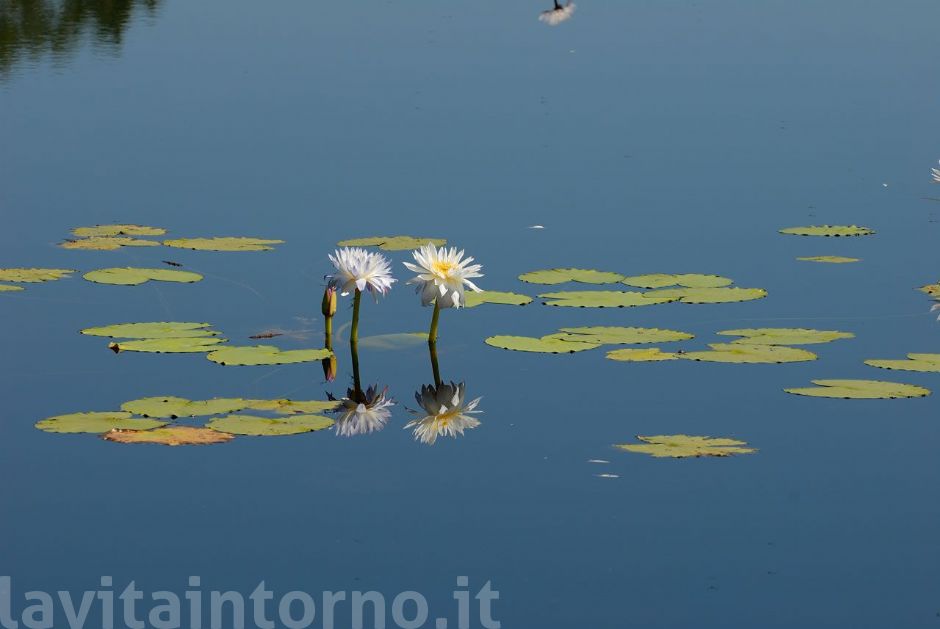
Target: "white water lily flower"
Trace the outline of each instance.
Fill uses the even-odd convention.
[[[330,276],[330,282],[340,287],[341,295],[347,295],[355,289],[362,291],[368,290],[374,294],[385,294],[396,280],[391,275],[391,269],[389,261],[381,254],[356,247],[345,247],[328,256],[336,269],[336,273]]]
[[[394,402],[386,396],[386,388],[379,392],[374,384],[364,392],[357,393],[353,388],[348,390],[347,397],[342,399],[338,411],[339,415],[335,423],[337,435],[346,437],[377,432],[383,429],[391,416],[390,407],[394,406]]]
[[[483,292],[470,279],[484,276],[479,272],[483,266],[478,264],[470,265],[474,258],[470,257],[464,258],[464,251],[445,247],[437,248],[430,243],[411,253],[418,264],[404,263],[407,268],[419,275],[406,283],[418,285],[416,292],[421,293],[422,305],[429,305],[436,300],[441,308],[453,307],[458,308],[465,305],[465,286],[476,292]]]
[[[555,26],[569,19],[576,9],[576,5],[569,1],[564,6],[555,0],[553,9],[547,11],[543,11],[539,16],[540,21],[551,26]]]
[[[407,423],[405,428],[414,428],[415,439],[430,445],[435,443],[438,436],[449,436],[455,438],[459,435],[463,435],[465,430],[474,429],[480,425],[480,421],[471,416],[482,412],[475,410],[482,398],[477,398],[465,404],[465,383],[456,384],[452,382],[436,387],[425,385],[415,395],[416,400],[428,415]]]
[[[940,183],[940,169],[934,168],[932,168],[931,171],[933,179],[935,183]]]
[[[940,310],[940,303],[939,303],[932,306],[931,311],[932,312],[939,310]],[[938,316],[938,321],[940,321],[940,316]]]

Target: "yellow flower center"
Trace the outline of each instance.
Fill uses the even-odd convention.
[[[446,260],[438,260],[432,263],[432,270],[436,273],[441,275],[445,277],[449,276],[451,272],[456,266],[454,263]]]

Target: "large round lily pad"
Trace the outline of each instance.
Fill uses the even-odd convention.
[[[313,414],[335,410],[341,403],[335,400],[292,400],[288,399],[256,400],[247,400],[251,403],[245,407],[253,410],[266,411],[270,411],[280,414],[288,415],[293,414]]]
[[[207,355],[208,359],[219,364],[229,366],[250,366],[290,364],[314,361],[329,357],[333,353],[326,349],[312,349],[290,350],[283,351],[274,346],[257,345],[259,346],[240,346],[226,347],[212,352]]]
[[[672,288],[653,290],[641,294],[647,299],[674,301],[691,304],[710,304],[740,302],[760,299],[767,296],[767,290],[756,288],[719,287],[717,288]]]
[[[212,351],[220,344],[226,342],[226,338],[214,337],[192,337],[135,339],[110,343],[108,347],[116,353],[124,352],[165,353],[199,353]]]
[[[615,308],[646,306],[675,301],[676,297],[664,296],[651,296],[650,293],[615,291],[592,291],[568,291],[540,294],[539,297],[550,301],[542,302],[548,306],[591,308]]]
[[[177,322],[139,322],[87,328],[80,331],[85,335],[115,338],[144,339],[197,337],[213,336],[219,333],[210,329],[211,324],[207,323]]]
[[[170,247],[204,251],[229,252],[258,251],[273,250],[272,245],[282,244],[284,240],[264,239],[245,237],[215,237],[211,238],[189,238],[165,240],[163,244]]]
[[[851,399],[888,399],[925,397],[930,394],[930,390],[923,387],[900,383],[870,380],[836,379],[828,379],[824,380],[811,380],[815,387],[793,388],[783,389],[788,393],[804,396]]]
[[[202,280],[203,276],[197,273],[169,269],[124,267],[122,268],[108,268],[92,271],[84,274],[84,279],[98,284],[123,285],[128,286],[139,285],[152,280],[157,281],[183,283],[193,283]]]
[[[4,269],[0,269],[0,281],[9,282],[34,283],[57,280],[68,276],[76,271],[69,269],[38,268],[8,268]]]
[[[681,435],[636,436],[643,444],[618,444],[614,447],[627,451],[648,454],[657,458],[721,457],[725,457],[737,454],[748,454],[756,452],[756,449],[748,447],[746,442],[727,438],[716,438],[705,436],[693,436]]]
[[[485,343],[494,347],[511,350],[528,352],[549,353],[557,354],[564,353],[571,353],[598,348],[600,343],[572,341],[567,341],[549,336],[538,338],[517,336],[499,335],[485,339]]]
[[[72,234],[80,238],[97,237],[130,236],[157,236],[166,234],[166,230],[161,228],[131,224],[112,224],[108,225],[99,225],[91,227],[80,227],[72,229]]]
[[[519,279],[524,282],[548,285],[553,285],[571,282],[594,284],[602,284],[619,283],[625,278],[618,273],[576,268],[557,268],[555,269],[533,271],[520,275]]]
[[[334,420],[329,418],[316,415],[297,415],[280,418],[270,418],[246,415],[232,415],[212,420],[207,423],[207,427],[213,430],[236,435],[265,436],[278,436],[298,434],[326,429],[334,425]]]
[[[61,247],[65,249],[78,250],[94,250],[98,251],[107,250],[115,250],[124,247],[151,247],[160,246],[160,242],[129,237],[116,236],[114,237],[97,237],[83,238],[75,240],[67,240],[59,245]]]
[[[862,261],[858,258],[839,256],[825,255],[823,256],[797,257],[797,261],[804,261],[822,263],[838,264],[853,263]]]
[[[522,306],[530,303],[534,300],[529,296],[511,292],[493,291],[473,292],[471,291],[466,293],[464,306],[470,308],[487,303],[492,304],[513,305]]]
[[[0,292],[15,292],[24,290],[23,287],[14,285],[4,284],[0,284]]]
[[[116,411],[112,412],[94,412],[76,413],[54,416],[36,423],[35,427],[46,432],[61,433],[103,433],[113,430],[147,430],[164,426],[167,422],[150,419],[133,419],[131,413]]]
[[[234,435],[205,428],[184,426],[173,426],[148,430],[114,430],[103,434],[102,438],[106,440],[121,443],[141,443],[158,444],[170,446],[193,445],[207,445],[227,442],[234,439]]]
[[[343,240],[336,244],[342,247],[364,247],[375,246],[387,251],[397,251],[417,249],[431,243],[438,247],[444,246],[448,240],[441,238],[415,237],[409,236],[377,236],[375,237],[369,237]]]
[[[576,341],[603,344],[639,344],[669,342],[693,339],[694,335],[684,332],[654,328],[607,326],[587,326],[585,327],[571,327],[561,328],[559,333],[551,335],[546,338],[556,338],[567,341]]]
[[[719,331],[717,335],[744,337],[732,342],[753,345],[801,345],[827,343],[835,340],[855,338],[853,333],[837,331],[796,328],[757,328],[753,329],[739,329]]]
[[[681,355],[673,352],[664,352],[658,348],[646,348],[640,349],[627,348],[610,351],[606,355],[607,359],[624,362],[654,362],[674,360],[680,359]]]
[[[817,355],[807,350],[783,346],[769,345],[749,345],[737,342],[724,344],[718,343],[708,345],[713,349],[709,351],[696,351],[679,354],[680,358],[696,361],[728,363],[755,364],[774,364],[809,361],[817,359]]]
[[[806,236],[831,237],[848,237],[870,235],[875,233],[872,229],[853,225],[822,225],[818,226],[806,226],[792,227],[779,230],[782,234]]]
[[[884,369],[921,372],[940,372],[940,354],[911,353],[907,355],[907,360],[881,360],[873,359],[863,361],[868,365]]]
[[[215,398],[207,400],[193,401],[183,398],[168,396],[161,397],[150,397],[127,401],[120,407],[124,411],[147,417],[160,418],[173,418],[207,416],[234,412],[251,407],[253,400],[233,398]]]
[[[677,286],[692,288],[710,288],[723,287],[732,284],[732,279],[716,275],[698,274],[648,274],[623,278],[622,283],[631,286],[649,289]]]

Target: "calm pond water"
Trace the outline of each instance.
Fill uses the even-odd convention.
[[[555,28],[536,19],[551,2],[461,3],[179,1],[52,3],[0,0],[0,208],[0,267],[36,266],[90,269],[175,261],[206,276],[196,285],[100,286],[77,277],[2,296],[0,448],[0,575],[12,576],[14,608],[22,610],[26,590],[94,590],[107,574],[116,589],[185,591],[189,575],[200,575],[203,589],[251,592],[262,579],[270,590],[421,592],[435,617],[459,626],[453,592],[464,575],[474,595],[488,580],[500,594],[492,613],[506,627],[920,628],[940,625],[939,375],[876,371],[861,361],[940,351],[940,328],[917,286],[938,280],[939,190],[928,173],[940,157],[939,4],[934,0],[887,2],[588,2]],[[240,438],[219,446],[170,448],[113,444],[88,435],[49,435],[32,427],[41,418],[69,412],[116,409],[124,400],[155,395],[320,399],[344,392],[351,370],[347,347],[338,346],[339,379],[326,384],[319,363],[274,367],[221,367],[195,355],[114,354],[79,328],[130,321],[208,321],[240,345],[265,328],[307,329],[310,339],[274,339],[282,347],[310,347],[321,342],[320,297],[332,246],[343,238],[396,233],[446,237],[484,263],[483,288],[537,294],[543,288],[516,280],[524,271],[570,265],[626,273],[718,273],[769,292],[768,298],[744,303],[601,310],[490,305],[443,313],[438,351],[443,378],[466,382],[468,398],[481,397],[481,427],[428,448],[403,429],[416,392],[433,377],[426,346],[360,352],[363,381],[385,385],[398,404],[385,431],[346,440],[326,431],[284,438]],[[507,352],[482,343],[494,333],[540,336],[571,325],[637,325],[689,331],[697,349],[728,328],[780,326],[846,330],[857,338],[813,347],[820,360],[786,365],[634,364],[604,360],[604,349],[563,356]],[[215,253],[156,248],[69,252],[56,246],[73,227],[114,221],[164,226],[174,236],[246,235],[286,240],[272,253]],[[657,459],[612,448],[639,435],[678,434],[734,436],[760,451],[724,459]],[[882,378],[936,389],[924,399],[855,401],[796,397],[782,391],[818,378]],[[422,331],[430,318],[410,289],[398,284],[385,300],[363,303],[361,335]],[[778,235],[781,227],[823,223],[868,225],[878,234],[849,240]],[[829,266],[795,261],[813,255],[854,255],[862,263]],[[389,254],[403,284],[407,251]],[[348,603],[338,606],[338,626],[349,626]],[[9,24],[38,6],[21,32]],[[101,607],[93,606],[89,626],[101,626]],[[337,324],[350,317],[344,300]]]

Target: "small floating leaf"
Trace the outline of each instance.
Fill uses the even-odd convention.
[[[732,279],[716,275],[694,274],[648,274],[623,278],[622,283],[631,286],[650,289],[677,286],[692,288],[714,288],[727,286],[732,284]]]
[[[528,352],[551,353],[557,354],[562,353],[570,353],[598,348],[600,343],[572,341],[566,341],[548,336],[540,338],[500,335],[502,336],[493,336],[485,339],[485,343],[494,347],[511,350]]]
[[[329,357],[333,353],[326,349],[307,349],[283,351],[274,346],[257,345],[259,346],[237,346],[221,348],[208,354],[207,358],[212,361],[226,366],[249,366],[290,364],[314,361]]]
[[[930,284],[920,287],[919,290],[933,297],[940,297],[940,283],[936,284]]]
[[[679,355],[680,358],[696,361],[728,363],[757,364],[773,364],[808,361],[817,359],[817,355],[807,350],[783,346],[769,345],[749,345],[736,342],[725,344],[718,343],[709,345],[713,351],[705,351],[687,352]]]
[[[149,247],[160,246],[159,242],[128,237],[92,237],[75,240],[68,240],[60,244],[59,246],[66,249],[81,250],[115,250],[125,246],[144,247]]]
[[[660,435],[658,436],[636,436],[643,444],[618,444],[614,447],[627,451],[648,454],[657,458],[719,457],[726,457],[731,455],[755,453],[756,449],[748,447],[746,442],[725,438],[714,438],[706,436],[672,435]]]
[[[606,354],[607,358],[615,361],[632,362],[653,362],[675,360],[681,357],[680,353],[664,352],[658,348],[645,348],[643,349],[620,349],[611,351]]]
[[[20,291],[24,290],[23,287],[14,285],[4,284],[0,284],[0,292],[13,292]]]
[[[940,354],[934,354],[912,353],[907,355],[908,360],[864,360],[865,364],[883,369],[909,371],[922,372],[940,372]]]
[[[669,301],[677,301],[690,304],[710,304],[740,302],[760,299],[767,296],[767,290],[756,288],[720,287],[718,288],[677,288],[653,290],[642,294],[648,299],[665,299]]]
[[[859,258],[825,255],[827,256],[796,257],[797,261],[805,261],[821,263],[830,263],[834,264],[853,263],[861,261]]]
[[[379,350],[393,350],[404,349],[428,343],[428,332],[413,332],[411,333],[396,333],[364,337],[359,340],[359,347],[363,348]]]
[[[607,326],[595,326],[591,327],[569,327],[560,329],[560,333],[548,337],[568,341],[579,341],[602,344],[637,344],[671,342],[692,339],[694,335],[684,332],[654,328]]]
[[[117,429],[140,430],[147,430],[164,426],[167,422],[149,419],[133,419],[129,412],[98,412],[76,413],[56,416],[45,419],[37,423],[35,427],[46,432],[61,433],[103,433]]]
[[[130,236],[157,236],[166,234],[166,230],[162,228],[129,224],[124,225],[118,224],[113,224],[109,225],[99,225],[92,227],[80,227],[72,229],[72,234],[80,238],[97,237]]]
[[[375,246],[387,251],[396,251],[416,249],[431,243],[438,247],[443,246],[447,243],[447,239],[437,238],[416,237],[406,236],[378,236],[344,240],[337,243],[338,246],[361,247]]]
[[[930,394],[930,390],[919,386],[900,383],[870,380],[831,379],[827,380],[811,380],[817,387],[793,388],[784,389],[785,392],[797,395],[832,398],[859,399],[887,399],[924,397]]]
[[[465,307],[470,308],[487,303],[493,304],[514,305],[520,306],[528,304],[534,300],[529,296],[511,292],[495,291],[484,291],[479,293],[468,291],[465,296]]]
[[[193,445],[207,445],[227,442],[232,440],[234,435],[205,428],[182,426],[165,427],[148,430],[113,430],[102,435],[105,440],[122,443],[143,443],[158,444],[170,446]]]
[[[540,270],[526,273],[519,276],[520,281],[530,283],[551,285],[574,282],[593,284],[600,284],[619,283],[624,279],[622,275],[618,273],[576,268],[558,268],[547,270]]]
[[[847,226],[843,225],[822,225],[820,226],[808,226],[792,227],[778,230],[783,234],[806,236],[835,237],[842,237],[861,236],[874,234],[875,232],[869,228],[852,225]]]
[[[197,337],[211,336],[218,335],[216,331],[209,329],[212,324],[206,323],[176,322],[141,322],[139,323],[128,323],[88,328],[80,330],[83,335],[117,338],[144,339]]]
[[[826,343],[836,340],[854,338],[854,333],[837,331],[794,328],[758,328],[756,329],[739,329],[720,331],[717,335],[745,337],[732,342],[736,344],[765,345],[800,345]]]
[[[142,284],[151,280],[158,281],[184,283],[193,283],[203,279],[202,275],[191,272],[166,269],[142,268],[125,267],[121,268],[109,268],[92,271],[84,274],[84,279],[100,284],[121,285],[129,286]]]
[[[678,298],[667,296],[647,296],[651,293],[615,291],[565,291],[560,292],[540,294],[538,297],[551,300],[543,303],[550,306],[573,307],[592,307],[596,308],[617,307],[627,307],[646,306],[674,301]]]
[[[150,397],[127,401],[120,407],[124,411],[147,417],[160,418],[173,418],[207,416],[234,412],[251,407],[253,400],[230,398],[216,398],[200,401],[191,401],[184,398],[167,396],[163,397]]]
[[[69,269],[35,268],[9,268],[5,269],[0,269],[0,281],[11,282],[34,283],[57,280],[68,276],[76,271]]]
[[[223,251],[232,252],[273,250],[271,245],[282,244],[284,240],[274,240],[244,237],[215,237],[211,238],[188,238],[167,240],[162,243],[171,247],[204,251]]]
[[[226,339],[214,336],[202,337],[160,338],[139,339],[115,342],[110,343],[108,347],[116,353],[128,351],[133,352],[156,353],[195,353],[208,352],[214,350],[218,344],[224,343]]]
[[[330,400],[316,400],[298,401],[286,399],[275,399],[273,400],[247,400],[251,403],[245,407],[253,410],[268,411],[286,415],[299,413],[304,414],[314,414],[334,410],[340,405],[340,401]]]
[[[265,436],[277,436],[298,434],[330,428],[335,423],[332,419],[316,415],[298,415],[282,418],[269,418],[245,415],[232,415],[222,418],[214,419],[207,423],[207,427],[220,432],[238,435]]]

